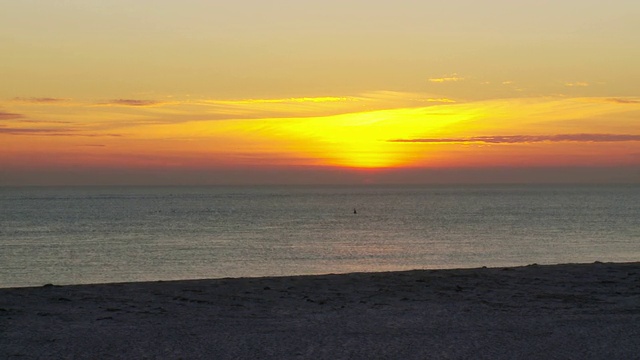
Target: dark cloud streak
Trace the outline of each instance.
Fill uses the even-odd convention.
[[[7,120],[23,118],[23,115],[14,113],[2,112],[0,112],[0,120]]]
[[[18,122],[22,123],[26,123],[45,124],[72,124],[72,122],[70,121],[47,120],[27,120],[25,119]]]
[[[408,143],[477,143],[500,144],[534,143],[541,142],[611,142],[634,141],[640,141],[640,135],[618,134],[559,134],[555,135],[523,135],[501,136],[479,136],[464,138],[428,138],[406,139],[397,139],[389,140],[389,142]]]
[[[606,100],[613,103],[626,104],[640,104],[640,100],[629,99],[621,98],[610,98]]]
[[[80,133],[76,130],[70,129],[58,129],[36,128],[10,128],[2,127],[0,130],[0,134],[12,135],[16,135],[49,136],[58,136],[81,137],[123,137],[119,134],[102,134]]]
[[[68,101],[69,99],[60,98],[44,97],[28,97],[30,98],[22,97],[16,97],[12,100],[16,101],[32,103],[55,103]]]
[[[125,106],[140,107],[160,105],[164,103],[163,102],[152,100],[127,99],[115,99],[107,102],[98,104],[99,105],[114,106]]]

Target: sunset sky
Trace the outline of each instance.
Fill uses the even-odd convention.
[[[462,0],[440,1],[378,0],[175,0],[0,0],[0,185],[121,185],[380,183],[640,182],[640,2],[636,0],[523,0]]]

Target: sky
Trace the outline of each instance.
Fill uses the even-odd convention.
[[[640,183],[640,2],[633,0],[521,0],[453,0],[449,1],[385,0],[135,0],[0,0],[0,186],[23,185],[196,185],[219,184],[349,184],[570,183]]]

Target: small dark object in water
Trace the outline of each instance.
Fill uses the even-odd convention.
[[[356,208],[354,208],[353,211],[354,214],[357,214]]]

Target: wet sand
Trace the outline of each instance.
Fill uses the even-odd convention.
[[[445,270],[420,270],[399,272],[265,278],[222,279],[67,286],[50,285],[34,288],[0,289],[0,359],[404,359],[637,359],[640,349],[640,263],[594,263],[586,264]]]

